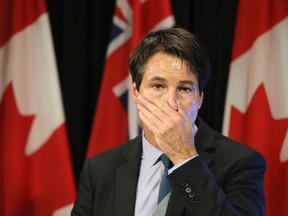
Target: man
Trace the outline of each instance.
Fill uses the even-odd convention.
[[[190,33],[179,28],[161,30],[147,34],[130,56],[129,64],[133,82],[133,97],[138,109],[143,126],[143,131],[142,135],[120,146],[113,148],[86,161],[82,171],[76,202],[72,211],[72,215],[115,215],[120,216],[139,215],[148,216],[165,214],[170,216],[195,215],[264,215],[265,200],[263,190],[263,178],[266,166],[264,158],[259,153],[224,136],[208,127],[197,115],[204,98],[204,88],[208,80],[210,69],[208,60],[202,46],[196,37]],[[168,183],[161,183],[167,180],[164,170],[164,165],[161,160],[163,154],[169,158],[173,165],[169,168]],[[169,186],[162,205],[157,204],[163,185]]]

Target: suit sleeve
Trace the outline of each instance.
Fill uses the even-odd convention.
[[[73,207],[71,214],[71,216],[87,216],[92,214],[92,210],[93,196],[90,176],[89,171],[89,160],[87,160],[84,165],[81,172],[77,194],[76,200]]]
[[[186,207],[191,214],[192,215],[217,215],[230,216],[243,215],[247,216],[257,215],[261,216],[265,214],[264,210],[265,206],[265,202],[263,188],[263,178],[266,167],[265,161],[262,155],[256,152],[254,152],[247,157],[229,167],[229,171],[219,186],[217,180],[202,159],[198,157],[191,160],[182,166],[175,170],[169,176],[170,183],[178,195],[184,200]],[[228,169],[225,164],[222,169]]]

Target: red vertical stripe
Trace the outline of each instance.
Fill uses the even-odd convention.
[[[240,0],[238,7],[238,14],[235,35],[233,50],[232,61],[234,60],[248,50],[259,36],[270,29],[276,24],[280,21],[287,17],[288,1],[286,0],[273,0],[275,1],[267,0]]]
[[[43,0],[0,0],[0,48],[6,43],[8,39],[18,32],[35,21],[41,14],[45,13],[46,9],[45,5]]]

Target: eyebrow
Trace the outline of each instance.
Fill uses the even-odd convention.
[[[164,78],[158,76],[154,76],[156,77],[153,77],[147,81],[153,82],[156,81],[166,82],[168,81]]]
[[[158,81],[163,82],[167,82],[167,80],[165,78],[157,76],[155,76],[148,80],[150,82]],[[195,85],[196,83],[191,80],[180,80],[179,82],[180,84]]]
[[[197,84],[191,80],[181,80],[179,83],[184,84],[193,85]]]

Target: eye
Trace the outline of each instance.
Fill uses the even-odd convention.
[[[152,87],[153,88],[156,90],[159,90],[163,88],[163,85],[159,84],[153,84]]]
[[[194,92],[194,89],[189,87],[180,87],[179,90],[180,92],[187,93]]]

